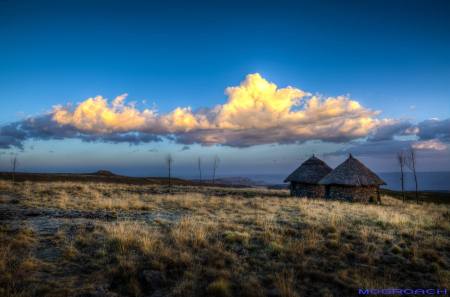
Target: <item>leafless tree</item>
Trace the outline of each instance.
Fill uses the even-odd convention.
[[[405,182],[404,175],[404,168],[406,164],[406,156],[404,151],[402,150],[397,153],[397,160],[400,167],[400,177],[401,185],[402,199],[404,203],[406,200],[406,198],[404,188],[404,180]]]
[[[168,170],[169,187],[170,190],[171,188],[171,184],[172,186],[171,179],[171,173],[172,169],[173,159],[172,155],[169,153],[166,157],[166,163]]]
[[[12,173],[12,177],[13,183],[15,183],[15,179],[16,171],[18,164],[18,158],[16,154],[12,159],[11,161]]]
[[[220,160],[220,158],[216,155],[215,155],[213,163],[213,176],[212,183],[214,184],[215,182],[216,172],[219,166]]]
[[[418,186],[418,181],[416,169],[416,164],[417,158],[415,149],[411,147],[407,153],[407,160],[406,164],[413,174],[415,185],[415,194],[416,202],[419,203]]]
[[[198,157],[198,163],[199,177],[200,183],[202,180],[202,170],[201,163],[201,159],[202,158]]]

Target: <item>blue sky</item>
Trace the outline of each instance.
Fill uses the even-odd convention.
[[[2,92],[0,124],[5,125],[49,113],[54,105],[76,104],[96,95],[112,100],[117,96],[127,92],[127,102],[135,101],[139,110],[156,107],[160,114],[169,113],[178,107],[209,108],[228,102],[225,87],[241,85],[248,74],[257,73],[280,88],[291,86],[323,97],[345,95],[368,109],[382,111],[378,118],[409,122],[413,126],[432,118],[442,121],[449,118],[450,104],[450,3],[446,1],[287,1],[215,1],[210,3],[177,1],[29,1],[0,1],[0,88]],[[131,174],[157,174],[163,169],[160,159],[168,152],[176,155],[180,175],[189,174],[192,161],[200,155],[211,159],[214,154],[221,155],[223,173],[235,174],[244,171],[287,172],[309,154],[315,151],[336,164],[343,156],[326,154],[345,150],[357,137],[338,142],[320,138],[286,144],[264,142],[248,147],[232,146],[222,143],[205,146],[200,143],[188,144],[189,150],[181,151],[186,144],[179,141],[147,142],[131,146],[127,143],[84,142],[78,139],[38,139],[34,137],[23,141],[23,148],[3,146],[0,166],[6,167],[10,153],[20,153],[24,170],[55,171],[87,170],[107,167]],[[439,152],[423,151],[422,170],[447,170],[450,166],[448,148]],[[363,152],[360,156],[379,172],[393,170],[392,159],[385,156],[366,156]],[[448,134],[439,133],[416,141],[437,141],[446,146]],[[439,128],[448,132],[444,121]],[[143,169],[136,169],[144,163]]]

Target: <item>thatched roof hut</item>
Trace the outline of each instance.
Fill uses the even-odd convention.
[[[319,159],[314,155],[304,162],[285,179],[284,182],[299,182],[303,183],[316,184],[324,177],[333,170],[323,161]]]
[[[358,160],[350,154],[347,160],[338,166],[330,173],[323,178],[319,183],[325,185],[334,185],[357,186],[376,186],[385,185],[386,183],[379,177]]]
[[[318,184],[321,179],[333,170],[324,162],[313,155],[313,156],[304,162],[285,179],[284,182],[290,182],[291,196],[310,197],[323,197],[325,193],[325,187]]]
[[[334,170],[319,181],[319,184],[326,186],[325,191],[325,196],[328,198],[351,200],[367,201],[374,200],[380,201],[379,186],[387,184],[383,180],[358,160],[350,154],[347,160],[334,169]]]

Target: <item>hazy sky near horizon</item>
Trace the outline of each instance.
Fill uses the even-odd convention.
[[[210,167],[214,155],[220,155],[222,174],[287,173],[314,152],[335,167],[350,151],[378,172],[396,170],[395,152],[413,146],[418,150],[420,171],[450,171],[450,1],[212,1],[205,3],[201,1],[18,1],[2,0],[0,4],[0,88],[2,92],[0,120],[0,170],[8,170],[10,156],[18,153],[22,171],[87,171],[106,169],[132,175],[164,175],[164,155],[174,154],[176,175],[193,177],[196,173],[196,159],[202,156],[205,169]]]

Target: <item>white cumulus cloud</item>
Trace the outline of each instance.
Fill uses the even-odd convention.
[[[217,144],[241,147],[272,143],[289,143],[316,140],[342,142],[368,136],[382,126],[393,121],[386,119],[378,119],[378,112],[363,106],[357,101],[346,96],[328,97],[314,95],[293,86],[279,87],[256,73],[247,75],[240,85],[225,88],[227,99],[225,103],[196,110],[189,107],[177,107],[171,112],[160,114],[154,109],[138,109],[135,105],[126,103],[127,94],[121,95],[110,101],[102,96],[89,98],[73,107],[69,105],[60,105],[53,108],[48,121],[46,117],[38,120],[39,127],[29,120],[25,125],[16,124],[18,128],[22,126],[32,129],[39,128],[45,131],[27,131],[28,135],[40,135],[45,134],[45,138],[52,138],[51,131],[58,131],[54,138],[64,138],[71,134],[84,139],[124,141],[131,138],[135,144],[142,138],[144,142],[161,137],[170,137],[181,143],[187,144],[198,143],[205,145]]]

